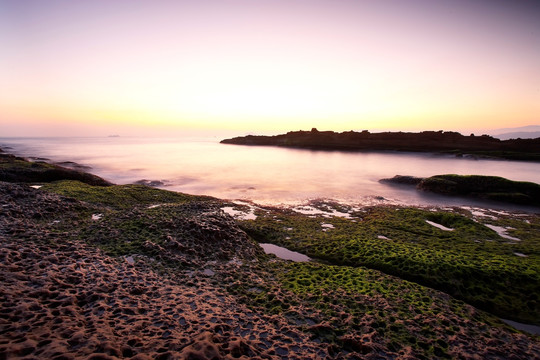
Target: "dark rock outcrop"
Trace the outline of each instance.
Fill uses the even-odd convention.
[[[25,159],[1,152],[0,155],[0,181],[30,183],[50,182],[60,180],[77,180],[95,186],[109,186],[113,184],[98,176],[86,172],[68,168],[40,161],[30,162]]]
[[[412,185],[418,185],[424,178],[420,177],[408,176],[401,175],[397,175],[392,178],[388,178],[379,180],[380,182],[387,183],[397,184]]]
[[[397,175],[395,177],[387,179],[381,179],[380,182],[395,184],[415,185],[418,190],[432,192],[447,195],[474,197],[510,203],[526,205],[540,206],[540,185],[535,183],[514,181],[499,177],[493,176],[444,174],[425,178]]]
[[[462,176],[449,174],[447,175],[439,175],[427,178],[421,181],[417,186],[417,189],[450,195],[456,195],[476,197],[512,203],[530,205],[540,205],[540,185],[536,183],[512,181],[501,177],[472,175],[466,176]]]
[[[471,154],[482,157],[502,158],[512,160],[523,160],[540,161],[540,138],[534,139],[515,139],[503,141],[487,135],[477,136],[464,136],[457,132],[439,131],[426,131],[418,133],[394,132],[371,133],[367,130],[360,132],[353,131],[338,133],[331,131],[320,131],[313,129],[309,131],[297,131],[275,136],[252,136],[238,137],[222,140],[222,144],[252,145],[277,146],[326,150],[365,151],[373,150],[380,151],[442,152],[454,154],[458,156],[465,154]]]

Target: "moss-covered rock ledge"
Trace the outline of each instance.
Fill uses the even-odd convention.
[[[540,185],[532,182],[513,181],[505,178],[494,176],[468,175],[445,174],[425,178],[397,175],[392,178],[379,180],[382,182],[396,184],[415,185],[418,190],[433,192],[438,194],[464,196],[517,204],[540,206]]]
[[[97,176],[89,173],[68,168],[42,161],[37,161],[31,162],[24,158],[18,157],[4,152],[0,148],[0,181],[13,182],[33,183],[38,182],[49,182],[59,180],[77,180],[90,185],[103,186],[109,186],[113,184]]]
[[[456,208],[452,211],[388,206],[363,207],[359,210],[349,209],[349,218],[330,216],[331,212],[312,215],[307,215],[286,209],[270,208],[259,211],[255,220],[241,220],[241,226],[247,233],[260,242],[276,244],[335,265],[371,268],[440,290],[499,316],[519,321],[540,324],[540,228],[540,217],[535,214],[514,217],[495,213],[477,217],[468,210]],[[341,203],[339,212],[347,211]]]

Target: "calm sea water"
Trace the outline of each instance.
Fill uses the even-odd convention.
[[[398,175],[429,176],[448,173],[463,174],[495,175],[515,180],[540,183],[540,163],[487,160],[479,160],[432,154],[402,153],[317,151],[271,147],[256,147],[219,144],[219,138],[148,139],[144,138],[99,138],[0,138],[0,148],[10,147],[9,151],[21,156],[40,156],[57,162],[71,161],[91,167],[91,172],[115,183],[122,184],[132,183],[142,179],[164,181],[166,189],[193,194],[204,194],[226,199],[237,199],[250,200],[261,203],[283,204],[298,203],[309,199],[322,198],[333,199],[351,203],[396,203],[416,205],[487,205],[479,201],[433,195],[415,191],[413,187],[392,186],[379,183],[379,179]]]

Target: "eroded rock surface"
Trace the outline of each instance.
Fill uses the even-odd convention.
[[[58,195],[23,184],[0,182],[0,355],[2,359],[253,359],[350,359],[487,358],[514,359],[539,357],[540,345],[537,340],[501,327],[487,324],[472,306],[459,305],[460,313],[450,296],[434,290],[423,290],[424,296],[410,284],[378,272],[319,264],[296,265],[266,258],[260,249],[220,207],[220,203],[211,199],[180,197],[156,207],[145,202],[131,206],[107,206]],[[363,293],[334,287],[338,277],[359,288],[374,283],[383,284]],[[377,289],[398,288],[389,296]],[[300,285],[313,290],[300,292]],[[96,191],[81,186],[80,191]]]

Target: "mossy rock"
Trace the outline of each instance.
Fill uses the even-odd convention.
[[[261,212],[257,219],[241,221],[242,228],[259,242],[270,242],[304,254],[327,263],[344,266],[368,267],[441,290],[474,305],[503,317],[528,322],[540,322],[540,307],[537,301],[528,295],[540,293],[540,238],[537,234],[540,229],[540,220],[532,215],[528,222],[521,220],[506,220],[502,223],[490,220],[490,224],[516,229],[509,232],[513,236],[519,236],[521,242],[513,242],[501,237],[493,230],[463,214],[447,211],[429,211],[411,208],[375,207],[369,208],[350,219],[339,218],[311,217],[300,214],[277,210],[265,214]],[[330,223],[335,227],[324,232],[321,223]],[[426,221],[442,225],[448,230],[437,228]],[[519,257],[514,253],[526,253],[528,257]],[[298,278],[296,283],[303,286],[304,279]]]
[[[465,175],[445,174],[447,175],[438,175],[423,179],[417,186],[418,189],[448,195],[456,195],[477,197],[512,203],[534,205],[540,205],[540,185],[535,183],[530,182],[514,181],[500,177],[493,176]]]
[[[234,257],[252,259],[263,253],[262,249],[258,246],[241,231],[231,217],[223,213],[219,208],[224,203],[212,197],[190,195],[158,189],[143,185],[115,185],[107,187],[93,186],[76,181],[60,181],[41,186],[39,192],[50,192],[76,199],[95,206],[100,211],[99,215],[82,223],[77,232],[79,238],[99,247],[109,254],[116,256],[136,254],[148,256],[159,260],[162,264],[172,267],[195,267],[206,261],[215,260],[230,260]]]
[[[108,206],[117,209],[124,209],[139,206],[146,206],[170,203],[184,203],[194,201],[216,201],[216,199],[208,196],[197,196],[158,189],[143,185],[116,185],[105,187],[92,186],[78,181],[64,180],[43,185],[42,190],[48,191],[90,203]]]
[[[3,153],[0,157],[0,181],[13,182],[36,183],[44,183],[61,180],[77,180],[91,185],[100,186],[109,186],[113,184],[95,175],[39,161],[37,162],[31,162],[19,157]]]
[[[436,177],[432,177],[424,179],[419,183],[418,183],[417,187],[422,190],[445,194],[458,194],[458,185],[455,181],[442,177],[434,176]]]
[[[245,275],[236,281],[230,291],[251,307],[273,314],[278,314],[299,325],[308,336],[332,347],[336,356],[340,351],[356,352],[358,356],[372,354],[382,348],[398,353],[403,347],[410,347],[416,358],[448,358],[457,347],[449,340],[456,332],[463,331],[474,338],[486,337],[485,327],[506,327],[497,318],[438,291],[368,268],[331,265],[313,262],[298,263],[277,261],[261,263],[259,270],[251,269],[263,282],[253,282],[253,278]],[[360,340],[364,334],[369,334],[370,342]],[[261,284],[265,287],[256,292],[250,291]],[[294,304],[293,309],[279,304]]]

